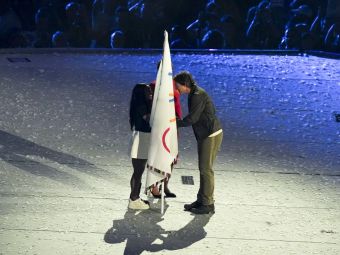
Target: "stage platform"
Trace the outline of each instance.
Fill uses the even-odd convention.
[[[131,90],[136,83],[153,81],[156,76],[156,65],[161,57],[161,51],[57,50],[12,50],[0,50],[0,254],[8,255],[15,254],[173,254],[284,255],[295,254],[340,255],[340,60],[293,52],[281,53],[200,51],[173,51],[172,58],[174,73],[184,70],[190,71],[200,84],[212,97],[223,125],[224,140],[214,168],[216,181],[215,194],[216,213],[211,216],[195,216],[183,211],[183,204],[194,201],[199,185],[199,174],[197,166],[196,144],[191,128],[180,129],[179,142],[180,158],[170,181],[170,187],[178,198],[166,199],[167,207],[165,214],[160,216],[159,200],[151,199],[152,209],[141,213],[127,210],[129,187],[132,168],[128,153],[131,133],[128,120],[128,112]],[[193,176],[195,185],[182,185],[181,176]],[[188,110],[185,95],[181,99],[184,113]]]

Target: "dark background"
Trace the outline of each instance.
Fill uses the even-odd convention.
[[[233,0],[81,0],[74,1],[59,0],[0,0],[0,48],[34,47],[38,48],[61,47],[102,48],[161,48],[163,40],[163,30],[169,31],[171,48],[192,49],[279,49],[318,50],[336,52],[340,52],[340,0],[245,0],[241,1]]]

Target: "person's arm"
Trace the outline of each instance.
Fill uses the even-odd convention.
[[[180,95],[178,91],[176,90],[174,90],[174,97],[175,113],[177,118],[181,119],[182,117],[182,113],[180,101]]]
[[[176,87],[175,82],[173,79],[173,84],[174,100],[175,114],[177,119],[181,119],[182,117],[182,113],[180,99],[180,94]]]
[[[193,94],[191,100],[191,107],[190,107],[188,115],[183,119],[181,120],[177,120],[177,126],[179,127],[183,127],[190,126],[196,123],[199,119],[205,107],[206,102],[206,98],[202,95],[204,94]]]

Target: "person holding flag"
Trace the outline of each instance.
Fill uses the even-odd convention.
[[[176,116],[177,111],[181,117],[181,112],[179,100],[179,93],[175,87],[172,77],[172,69],[168,39],[168,35],[165,30],[165,36],[162,62],[160,62],[157,74],[156,82],[152,93],[151,86],[144,84],[137,84],[133,91],[130,106],[130,122],[133,135],[131,151],[132,163],[134,168],[134,172],[131,178],[131,190],[128,208],[133,209],[147,209],[150,207],[148,202],[144,201],[139,198],[141,183],[140,183],[145,166],[147,162],[148,170],[146,180],[146,191],[157,187],[157,184],[164,182],[162,186],[161,200],[162,204],[161,210],[163,215],[164,209],[164,193],[169,197],[175,197],[175,194],[171,193],[167,186],[168,181],[170,177],[173,165],[177,161],[178,151]]]
[[[180,101],[180,94],[175,85],[175,83],[173,80],[174,103],[176,118],[182,119],[182,113]],[[171,177],[168,177],[164,182],[164,191],[167,198],[176,197],[176,195],[170,191],[168,187],[169,179]],[[156,198],[161,198],[161,194],[157,185],[154,185],[151,191],[151,194]],[[150,86],[154,94],[156,83],[156,81],[152,81],[150,84]],[[160,67],[161,61],[159,61],[157,65],[157,71],[158,71]],[[177,159],[176,161],[172,166],[173,169],[173,165],[177,163]]]
[[[164,34],[163,57],[158,70],[155,87],[155,88],[150,119],[151,133],[150,147],[149,148],[147,165],[146,192],[159,183],[165,182],[171,174],[173,164],[176,162],[178,154],[178,147],[176,117],[174,103],[174,93],[172,73],[172,68],[169,44],[168,41],[168,34],[165,30]],[[164,214],[164,185],[162,185],[161,200],[161,213]]]
[[[214,104],[204,89],[200,88],[190,73],[186,71],[182,71],[175,76],[174,79],[177,88],[180,94],[189,94],[188,99],[188,103],[189,113],[185,118],[177,120],[177,127],[183,127],[192,126],[197,141],[198,149],[198,160],[200,175],[200,187],[197,195],[197,199],[194,203],[184,205],[184,210],[197,214],[207,214],[215,212],[214,201],[214,173],[212,167],[218,151],[221,145],[223,137],[223,133],[220,122],[217,117]]]
[[[132,93],[130,104],[130,117],[129,119],[132,132],[132,143],[130,155],[132,159],[133,170],[134,169],[130,182],[131,191],[129,200],[128,209],[141,210],[149,209],[149,203],[140,198],[141,182],[142,176],[147,162],[148,154],[148,150],[150,143],[150,135],[151,129],[149,122],[151,112],[152,96],[152,92],[151,88],[148,84],[140,83],[135,86]]]

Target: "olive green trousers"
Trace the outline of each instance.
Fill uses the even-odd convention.
[[[197,201],[205,205],[210,205],[214,203],[214,172],[212,168],[214,161],[219,150],[222,142],[223,136],[223,132],[213,137],[208,137],[202,141],[198,141],[198,156],[200,176],[200,187],[197,196]]]

